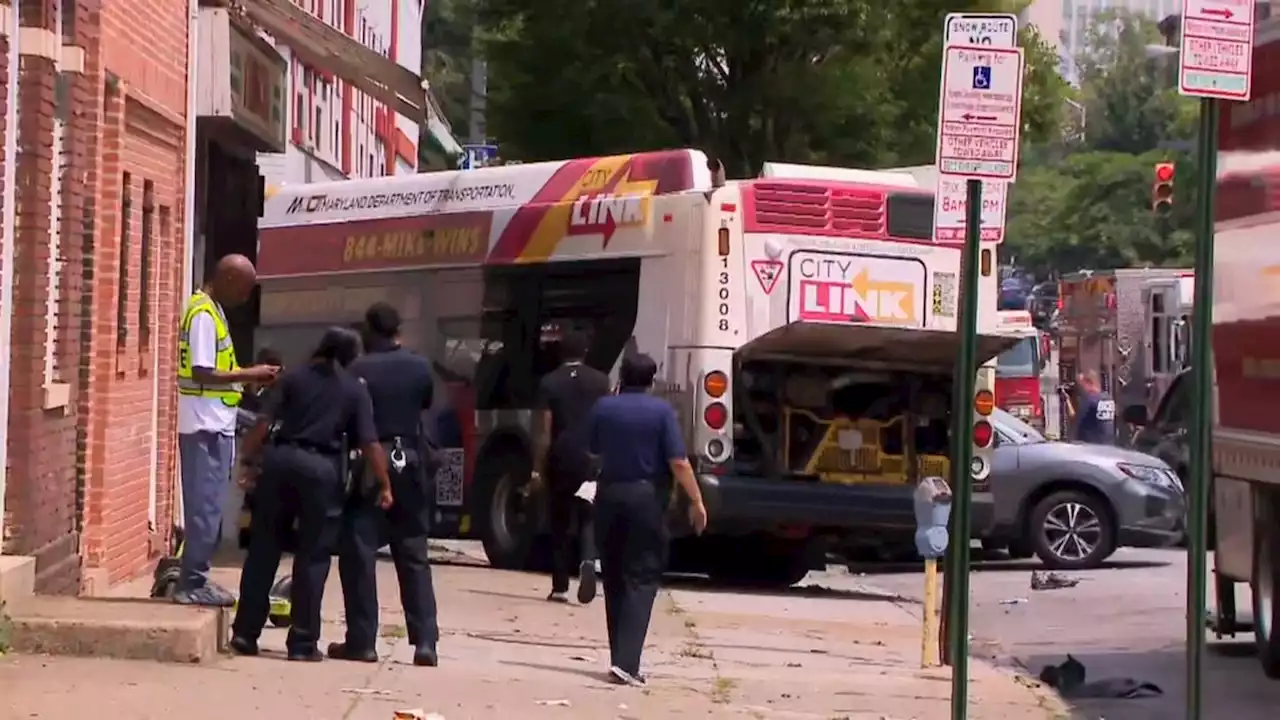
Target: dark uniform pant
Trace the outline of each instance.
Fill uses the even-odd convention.
[[[667,564],[669,537],[665,522],[666,496],[650,481],[604,484],[597,491],[595,506],[595,526],[597,543],[601,554],[603,588],[610,648],[611,664],[632,675],[639,674],[641,655],[659,585]]]
[[[292,622],[286,642],[290,652],[307,653],[317,648],[321,627],[321,602],[331,563],[331,555],[340,531],[345,490],[340,471],[340,456],[292,445],[276,445],[268,448],[264,456],[262,471],[254,491],[255,502],[250,529],[250,541],[241,577],[239,605],[233,625],[234,634],[252,641],[258,638],[268,618],[270,605],[269,593],[281,560],[283,530],[296,516],[298,523],[297,544],[292,573]]]
[[[580,460],[575,462],[549,457],[548,470],[548,519],[553,543],[552,572],[552,592],[568,592],[574,554],[572,544],[575,537],[579,540],[579,562],[594,562],[597,555],[592,516],[592,505],[575,495],[583,483],[589,479],[589,462],[584,454]]]
[[[366,491],[351,500],[345,515],[339,548],[339,570],[343,591],[347,627],[345,645],[356,652],[374,649],[378,630],[378,603],[376,581],[376,551],[385,541],[389,546],[397,575],[408,638],[413,646],[435,650],[438,640],[437,607],[428,555],[428,537],[432,504],[432,486],[417,452],[408,449],[405,453],[406,465],[401,469],[389,468],[394,503],[389,510],[383,511],[375,505],[376,495]]]

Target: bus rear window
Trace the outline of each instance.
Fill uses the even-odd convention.
[[[889,237],[906,239],[931,240],[933,231],[934,199],[928,195],[910,193],[889,193],[886,202],[887,215],[886,230]]]

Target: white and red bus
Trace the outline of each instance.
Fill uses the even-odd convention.
[[[996,362],[995,396],[998,406],[1043,432],[1046,428],[1045,417],[1045,389],[1041,386],[1046,352],[1045,336],[1034,327],[1031,312],[1019,310],[1003,310],[997,312],[1000,331],[1015,334],[1019,339],[1016,344],[999,355]]]
[[[695,544],[713,573],[789,584],[818,550],[914,530],[910,482],[919,475],[947,475],[947,427],[956,344],[959,249],[931,244],[932,198],[907,175],[777,165],[759,179],[720,182],[700,151],[678,150],[282,188],[267,200],[260,228],[259,270],[262,294],[258,343],[295,351],[294,362],[328,324],[355,322],[375,299],[394,303],[405,319],[404,344],[428,356],[452,392],[432,422],[451,464],[437,477],[438,534],[480,539],[494,566],[519,567],[538,554],[520,491],[530,472],[531,411],[539,377],[557,365],[555,331],[574,326],[593,338],[587,363],[611,371],[625,351],[644,351],[660,362],[659,388],[677,409],[711,515],[711,532]],[[976,535],[990,520],[990,496],[986,493],[991,427],[975,416]],[[984,249],[982,360],[992,357],[1010,341],[995,334],[993,252]],[[988,370],[981,393],[991,393]]]

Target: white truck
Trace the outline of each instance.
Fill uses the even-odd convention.
[[[524,567],[540,555],[541,540],[519,490],[529,477],[533,398],[540,375],[555,367],[555,328],[578,327],[593,337],[588,363],[610,370],[625,352],[644,351],[660,362],[658,389],[677,408],[710,515],[709,533],[676,541],[674,560],[724,578],[785,585],[798,580],[821,553],[898,539],[909,548],[914,525],[911,494],[915,479],[949,473],[948,426],[956,355],[960,250],[931,243],[933,198],[909,174],[775,165],[755,179],[724,182],[701,152],[680,150],[285,188],[267,201],[260,232],[259,268],[263,291],[260,340],[273,343],[315,336],[328,323],[353,321],[374,298],[396,302],[406,320],[405,342],[432,359],[453,396],[434,421],[451,463],[437,479],[438,535],[481,538],[495,567]],[[973,418],[974,534],[979,536],[993,515],[988,483],[993,428],[969,407],[953,409]],[[984,247],[982,265],[979,360],[986,361],[1017,340],[996,332],[994,248]],[[980,372],[979,393],[991,394],[993,371]]]

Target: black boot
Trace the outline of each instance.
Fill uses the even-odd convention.
[[[327,650],[327,654],[330,659],[358,662],[377,663],[379,659],[377,652],[372,649],[358,650],[343,642],[335,642],[329,644]]]
[[[434,667],[438,666],[438,656],[436,651],[432,648],[425,646],[415,646],[413,661],[414,665],[426,667]]]

